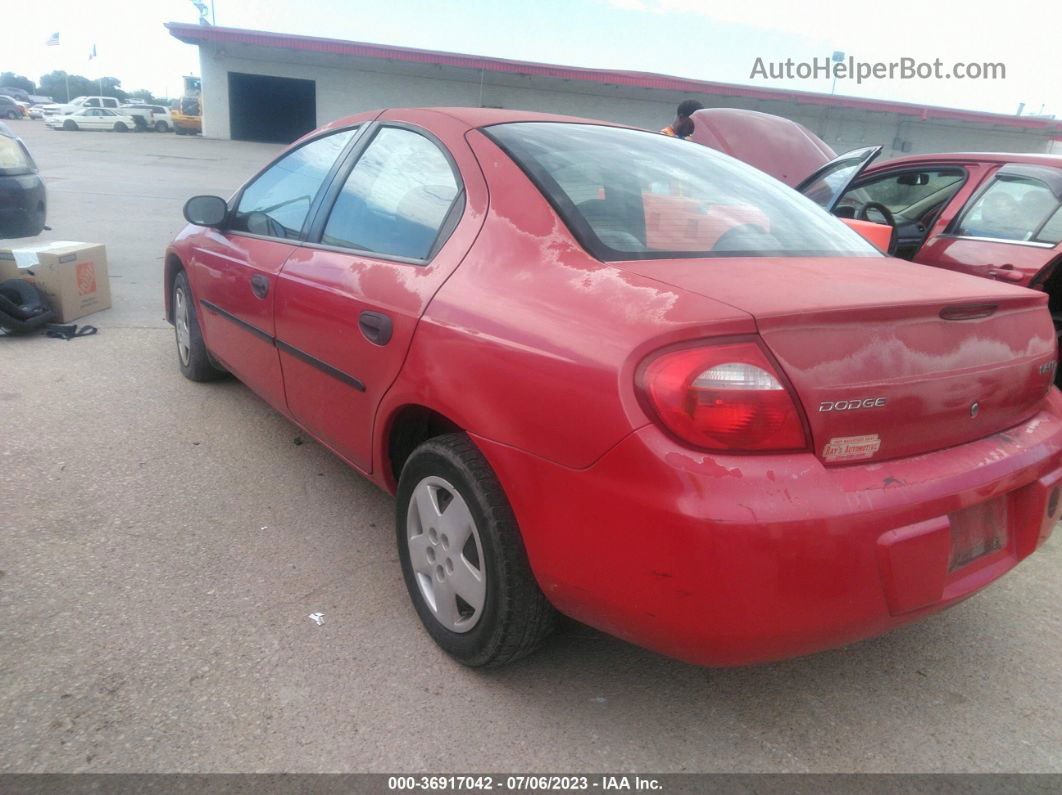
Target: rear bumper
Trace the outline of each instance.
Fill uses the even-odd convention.
[[[546,595],[560,611],[607,632],[689,662],[710,665],[740,665],[806,654],[878,634],[959,602],[1008,571],[1046,540],[1061,510],[1047,514],[1052,492],[1062,484],[1062,394],[1053,389],[1042,412],[1004,433],[942,451],[881,463],[826,468],[811,454],[729,457],[698,454],[675,443],[651,425],[632,433],[587,470],[571,470],[482,438],[476,440],[507,487],[535,574]],[[1005,546],[949,574],[950,513],[1001,496],[1008,504],[1008,540]]]

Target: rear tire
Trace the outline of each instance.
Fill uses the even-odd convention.
[[[532,653],[553,629],[555,613],[534,578],[512,509],[491,467],[466,434],[454,433],[432,438],[415,449],[401,470],[396,503],[396,531],[401,566],[407,589],[423,625],[436,643],[458,661],[471,667],[501,666]]]
[[[182,270],[175,277],[173,288],[172,302],[179,369],[184,376],[192,381],[203,382],[217,380],[225,375],[225,371],[214,366],[203,340],[186,273]]]

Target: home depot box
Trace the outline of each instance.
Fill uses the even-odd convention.
[[[76,319],[111,306],[111,299],[105,245],[68,241],[53,241],[32,246],[0,249],[0,281],[12,278],[30,278],[46,296],[56,312],[56,322],[68,323]]]

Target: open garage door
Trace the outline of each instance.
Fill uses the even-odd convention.
[[[230,72],[228,76],[231,138],[238,140],[278,143],[290,143],[316,127],[316,81]]]

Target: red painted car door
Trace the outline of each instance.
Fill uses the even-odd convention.
[[[1060,255],[1059,241],[1062,236],[1062,169],[1018,164],[1008,164],[990,170],[980,185],[961,192],[934,226],[933,231],[914,261],[1011,283],[1029,285],[1047,264]]]
[[[285,404],[277,354],[273,344],[273,295],[269,287],[283,263],[295,247],[291,244],[210,230],[198,239],[194,249],[194,289],[199,306],[198,315],[205,341],[210,351],[238,378],[277,409],[285,411]]]
[[[242,381],[281,412],[286,409],[279,359],[274,344],[275,282],[280,269],[296,247],[315,200],[355,131],[340,130],[288,151],[254,178],[238,195],[224,231],[208,230],[200,236],[194,250],[193,290],[199,306],[199,315],[208,349]]]
[[[356,158],[339,173],[311,230],[309,239],[285,262],[277,288],[276,333],[289,410],[298,422],[356,467],[368,472],[372,470],[371,438],[376,407],[399,372],[417,323],[431,298],[468,251],[484,217],[487,190],[463,135],[467,127],[444,115],[425,111],[390,112],[364,134],[355,151]],[[413,123],[426,117],[431,119],[433,135]]]

